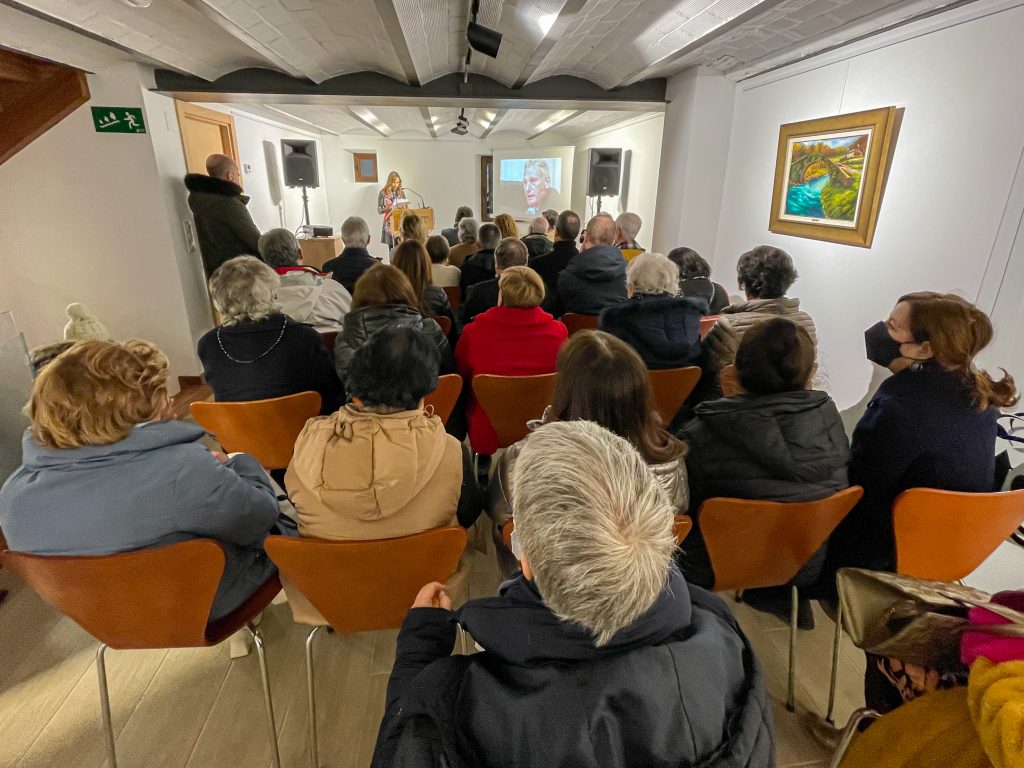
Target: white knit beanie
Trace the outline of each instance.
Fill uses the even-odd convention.
[[[110,333],[102,323],[83,305],[78,302],[67,305],[66,312],[69,321],[64,328],[64,340],[75,341],[88,341],[95,340],[106,341],[111,339]]]

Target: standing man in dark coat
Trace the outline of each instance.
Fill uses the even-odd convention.
[[[258,243],[260,233],[247,208],[249,197],[243,194],[241,174],[235,161],[226,155],[214,154],[206,159],[207,174],[187,174],[184,181],[189,192],[188,203],[194,218],[199,246],[207,279],[223,262],[240,255],[259,256]]]

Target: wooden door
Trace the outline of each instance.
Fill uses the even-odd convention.
[[[481,213],[480,218],[480,222],[488,222],[492,220],[493,206],[493,156],[489,155],[480,156],[480,209]]]
[[[233,158],[240,166],[234,120],[232,115],[212,110],[176,99],[175,103],[187,169],[189,173],[206,174],[206,158],[212,154],[223,154]]]

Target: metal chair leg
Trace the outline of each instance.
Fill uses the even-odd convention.
[[[868,718],[876,719],[882,716],[876,711],[865,708],[861,708],[852,713],[847,724],[844,729],[840,740],[829,764],[829,768],[839,768],[846,753],[855,736],[857,735],[859,726],[862,721]]]
[[[270,739],[272,762],[273,768],[281,768],[276,729],[269,676],[266,660],[263,637],[258,627],[250,623],[247,627],[252,636],[257,653],[259,663],[268,721],[268,735]]]
[[[306,661],[307,683],[310,751],[312,768],[319,768],[316,708],[315,699],[313,655],[313,642],[316,635],[324,627],[316,626],[308,634],[306,642]]]
[[[796,647],[798,624],[799,593],[796,586],[791,586],[791,606],[790,629],[789,665],[788,689],[786,707],[789,712],[795,711],[795,681]]]
[[[108,763],[108,768],[117,768],[115,740],[113,731],[105,663],[105,652],[108,647],[106,643],[100,643],[97,649],[96,655],[102,722],[107,751]]]
[[[838,601],[835,620],[836,624],[834,639],[830,687],[826,717],[826,721],[831,725],[835,725],[834,716],[834,712],[838,678],[840,648],[843,622],[842,602]]]

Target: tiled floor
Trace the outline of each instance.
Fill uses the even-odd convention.
[[[223,768],[227,766],[271,766],[256,656],[230,661],[226,644],[212,649],[161,651],[109,651],[107,665],[120,768]],[[60,616],[8,573],[0,569],[0,588],[11,592],[0,608],[0,767],[9,768],[100,768],[105,762],[99,716],[93,640],[72,622]],[[367,767],[382,711],[384,692],[394,656],[394,631],[350,636],[320,635],[317,640],[317,687],[321,760],[323,768]],[[799,633],[798,712],[791,715],[784,708],[789,631],[783,624],[728,599],[764,664],[775,707],[777,757],[779,767],[825,765],[830,754],[812,736],[807,711],[823,712],[827,697],[833,623],[818,611],[816,631]],[[287,605],[274,605],[263,618],[283,768],[308,767],[304,643],[307,628],[293,624]],[[847,644],[843,653],[838,715],[843,720],[858,703],[864,657]],[[470,586],[472,595],[492,594],[499,579],[491,558],[478,554]]]

